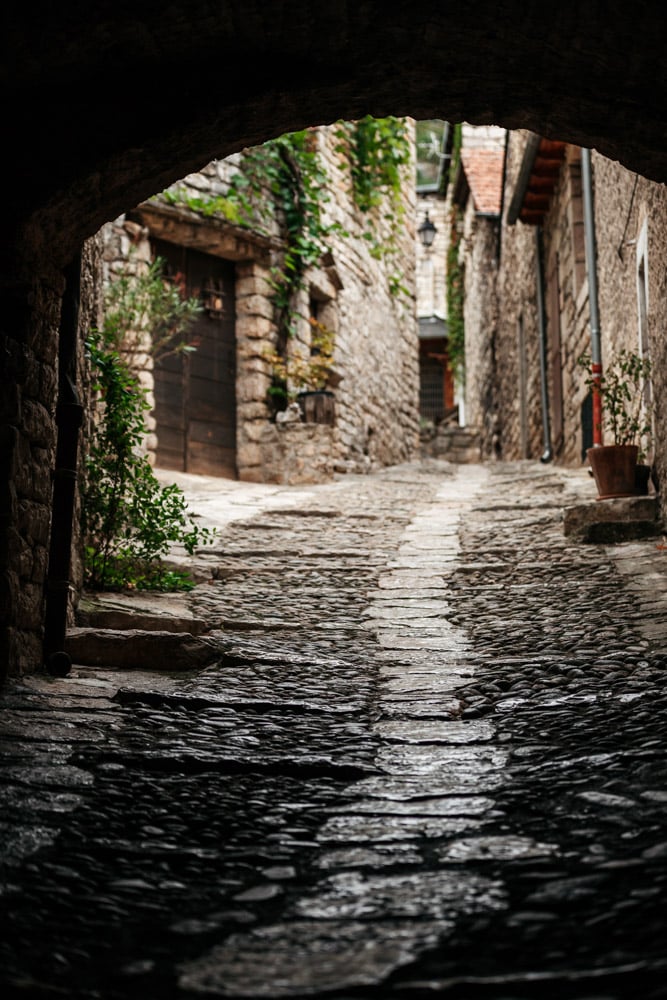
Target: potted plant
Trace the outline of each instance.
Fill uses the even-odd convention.
[[[284,355],[274,350],[265,353],[266,360],[270,363],[273,380],[273,395],[280,394],[286,402],[298,401],[305,422],[334,424],[334,398],[332,390],[340,381],[340,377],[333,370],[334,333],[314,318],[310,318],[311,336],[310,349],[308,354],[298,350]]]
[[[651,446],[652,427],[650,398],[648,394],[651,368],[649,359],[625,348],[615,354],[598,379],[591,372],[591,356],[583,355],[578,362],[588,373],[586,384],[592,392],[599,391],[601,399],[603,424],[613,437],[613,444],[594,446],[586,451],[598,490],[598,500],[636,495],[641,492],[647,492],[650,468],[643,463]]]

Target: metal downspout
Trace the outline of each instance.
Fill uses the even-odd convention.
[[[582,187],[583,199],[586,266],[588,283],[591,336],[591,373],[593,381],[592,401],[593,405],[593,446],[603,445],[602,428],[602,401],[600,391],[600,382],[602,374],[600,331],[598,305],[597,264],[591,160],[591,150],[582,148],[581,154]]]
[[[59,381],[56,411],[57,437],[56,457],[53,486],[51,531],[46,592],[43,653],[44,663],[49,672],[57,676],[67,676],[71,667],[71,659],[64,649],[66,632],[70,584],[71,553],[77,477],[78,437],[83,418],[83,407],[80,402],[76,387],[77,344],[80,300],[81,258],[79,253],[66,270],[66,287],[63,295],[59,336]]]
[[[543,246],[541,225],[535,226],[536,257],[536,275],[539,341],[543,438],[544,450],[540,460],[543,464],[552,460],[553,456],[551,437],[547,373],[547,333],[545,307]]]

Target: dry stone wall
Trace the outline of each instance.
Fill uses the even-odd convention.
[[[593,166],[597,242],[600,326],[603,364],[621,347],[636,351],[641,345],[640,296],[644,297],[646,306],[645,323],[648,352],[653,366],[652,381],[654,409],[655,451],[653,455],[661,488],[663,512],[665,508],[664,490],[667,479],[667,408],[665,402],[667,390],[667,340],[664,334],[667,324],[667,188],[631,172],[616,162],[594,153],[592,158]]]
[[[508,226],[503,218],[501,261],[498,278],[498,330],[495,349],[498,411],[498,429],[502,457],[506,459],[537,458],[543,452],[543,442],[540,367],[540,335],[538,319],[536,280],[537,259],[534,229],[520,224]],[[506,202],[516,183],[527,138],[527,132],[511,132],[507,153],[505,191]]]
[[[413,165],[407,172],[402,197],[402,215],[395,242],[396,256],[378,260],[373,257],[369,241],[363,237],[371,225],[377,225],[380,242],[386,246],[390,239],[390,222],[382,217],[389,206],[382,205],[375,218],[369,219],[359,212],[352,197],[349,167],[336,151],[337,142],[334,129],[321,132],[321,149],[332,184],[332,201],[326,205],[327,215],[340,224],[349,237],[334,236],[331,246],[341,287],[336,298],[338,321],[334,367],[341,380],[336,390],[337,421],[335,434],[338,470],[358,472],[406,460],[414,455],[418,446],[418,398],[419,388],[418,343],[415,301],[415,194]],[[408,293],[391,294],[390,279],[395,272]]]
[[[562,381],[563,417],[562,427],[552,426],[552,438],[558,460],[569,465],[581,464],[583,457],[581,409],[588,391],[585,385],[585,375],[577,361],[590,347],[588,286],[583,265],[583,226],[580,166],[580,150],[567,146],[566,154],[552,198],[550,210],[544,221],[544,255],[547,283],[557,280],[557,294],[550,286],[546,291],[547,322],[560,325],[560,352],[556,357],[550,345],[548,349],[548,376],[551,385],[559,377]],[[554,309],[559,313],[557,318],[551,314]]]
[[[497,319],[498,221],[482,217],[476,213],[472,198],[469,197],[464,217],[463,247],[470,249],[465,258],[464,281],[464,319],[465,341],[465,426],[479,432],[481,453],[486,458],[496,457],[499,446],[498,417],[495,388],[495,346]]]

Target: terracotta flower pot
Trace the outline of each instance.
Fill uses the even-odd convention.
[[[638,454],[638,447],[634,445],[610,445],[593,447],[587,450],[587,457],[593,473],[598,491],[598,500],[636,495],[636,470]]]

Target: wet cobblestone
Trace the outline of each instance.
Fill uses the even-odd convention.
[[[581,474],[524,464],[456,468],[435,462],[344,479],[225,526],[215,547],[200,556],[201,585],[192,593],[192,611],[220,652],[218,663],[177,677],[76,667],[67,681],[27,680],[4,691],[0,738],[0,827],[3,837],[0,936],[0,986],[4,996],[194,1000],[199,997],[457,998],[607,1000],[667,997],[667,606],[663,550],[652,540],[609,547],[573,544],[562,534],[562,508],[594,492]]]

